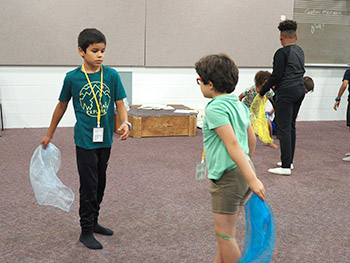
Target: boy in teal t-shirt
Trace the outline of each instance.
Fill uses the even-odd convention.
[[[208,176],[211,184],[209,188],[211,195],[212,206],[218,243],[215,262],[235,262],[239,259],[241,254],[235,238],[236,222],[239,214],[252,189],[260,198],[265,199],[265,190],[263,184],[256,176],[254,167],[250,160],[255,149],[256,137],[250,124],[248,108],[234,95],[230,95],[234,90],[238,81],[238,69],[232,59],[223,54],[205,56],[195,64],[196,73],[201,77],[197,79],[204,97],[213,99],[206,106],[203,124],[203,141],[208,170]]]
[[[42,139],[41,143],[45,149],[52,139],[55,131],[68,106],[68,102],[72,97],[76,120],[74,131],[74,138],[76,146],[76,154],[80,183],[79,193],[80,203],[79,213],[80,217],[81,233],[79,240],[87,247],[91,249],[103,249],[102,244],[94,238],[94,233],[105,235],[113,235],[113,231],[100,225],[98,221],[99,212],[103,197],[106,184],[106,172],[113,140],[114,124],[114,102],[117,108],[122,124],[118,129],[123,132],[119,140],[124,140],[128,138],[131,125],[128,121],[127,112],[123,100],[126,95],[118,73],[114,69],[101,65],[104,59],[106,44],[105,35],[96,29],[85,29],[78,36],[78,50],[84,61],[83,65],[67,73],[57,105],[52,117],[51,123],[46,136]]]

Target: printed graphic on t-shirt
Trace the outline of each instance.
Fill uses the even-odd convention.
[[[95,98],[93,93],[89,84],[87,83],[80,91],[79,96],[80,104],[83,110],[85,110],[87,115],[91,117],[97,117],[98,113],[98,111]],[[110,89],[104,82],[103,86],[101,102],[100,111],[101,109],[101,116],[105,115],[106,114],[110,104],[111,98],[110,93]],[[97,81],[92,81],[91,84],[95,93],[98,102],[100,100],[101,86],[101,82]]]

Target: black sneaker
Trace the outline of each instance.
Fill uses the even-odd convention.
[[[94,233],[96,233],[109,236],[113,235],[115,233],[110,229],[106,228],[98,224],[96,224],[94,228]]]
[[[81,234],[79,240],[81,242],[88,248],[91,249],[102,249],[103,247],[101,243],[97,240],[95,238],[93,234],[92,233],[90,234]]]

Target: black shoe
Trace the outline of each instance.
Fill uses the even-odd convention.
[[[115,233],[110,229],[106,228],[98,224],[96,224],[94,228],[94,233],[96,233],[109,236],[113,235]]]
[[[103,247],[101,243],[97,240],[95,238],[93,234],[92,233],[90,234],[81,234],[79,240],[81,242],[88,248],[91,249],[102,249]]]

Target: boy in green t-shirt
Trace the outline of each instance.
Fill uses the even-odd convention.
[[[248,108],[234,95],[230,95],[234,90],[238,81],[238,69],[232,59],[223,54],[205,56],[195,64],[196,73],[201,77],[197,79],[204,97],[213,99],[206,106],[203,124],[203,142],[206,155],[208,170],[208,178],[212,180],[209,189],[211,198],[218,244],[216,252],[215,262],[235,262],[239,259],[241,254],[235,238],[237,218],[252,189],[261,199],[265,200],[265,190],[263,184],[256,176],[252,162],[250,161],[255,149],[256,137],[250,124]]]
[[[94,238],[94,233],[105,235],[113,235],[113,231],[100,225],[97,220],[106,184],[106,174],[114,132],[114,102],[117,108],[122,124],[118,129],[123,132],[119,140],[124,140],[128,138],[131,125],[128,121],[127,112],[123,102],[126,95],[118,73],[113,69],[102,65],[105,56],[106,40],[102,32],[95,29],[85,29],[78,36],[78,51],[84,61],[83,65],[67,73],[57,105],[52,117],[51,123],[46,136],[40,141],[44,148],[49,144],[59,123],[67,108],[69,101],[72,97],[76,120],[74,131],[74,138],[76,146],[76,154],[80,183],[79,193],[80,199],[79,213],[80,217],[81,233],[79,240],[87,247],[91,249],[103,249],[101,243]]]

